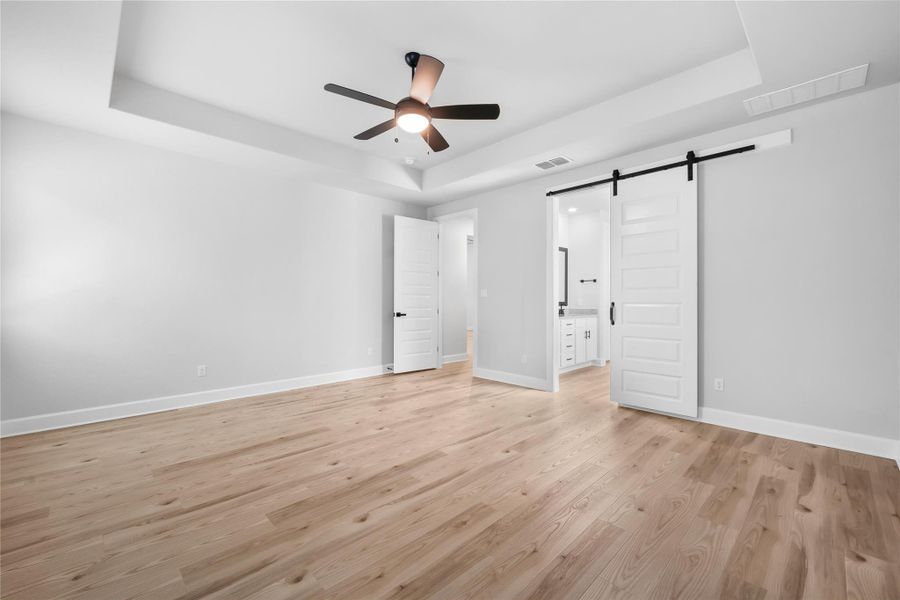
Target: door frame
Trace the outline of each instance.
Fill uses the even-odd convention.
[[[546,371],[550,374],[546,391],[558,392],[560,388],[559,383],[560,370],[559,325],[558,311],[559,305],[559,295],[556,289],[559,273],[557,255],[559,244],[559,196],[547,196],[547,204],[549,229],[547,238],[548,242],[548,256],[547,271],[549,275],[548,284],[548,303],[552,310],[552,316],[548,324],[547,331],[551,346],[551,351],[547,353],[549,362]],[[598,307],[598,332],[603,327],[605,315],[604,307]],[[597,186],[597,192],[601,193],[608,185]],[[609,264],[609,256],[604,258]],[[572,185],[576,185],[583,182],[574,182]],[[605,283],[609,287],[610,282]]]
[[[433,221],[437,222],[439,226],[439,235],[443,235],[444,229],[444,222],[464,217],[470,217],[473,221],[473,247],[475,269],[476,299],[472,321],[473,348],[472,353],[472,372],[475,373],[478,367],[478,346],[477,341],[478,337],[478,307],[480,295],[479,291],[478,262],[480,237],[478,227],[478,208],[473,208],[433,217]],[[438,276],[438,308],[439,312],[438,327],[439,350],[438,355],[438,368],[443,368],[443,317],[444,313],[443,298],[443,275]],[[444,260],[442,246],[439,239],[438,250],[438,266],[439,272],[443,271],[443,264]]]

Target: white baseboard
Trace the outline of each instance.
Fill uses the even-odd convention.
[[[550,390],[550,382],[544,379],[527,376],[506,372],[479,368],[475,368],[472,373],[474,377],[496,381],[513,385],[545,391]]]
[[[233,387],[216,389],[136,401],[7,420],[0,422],[0,436],[5,437],[123,418],[206,404],[339,382],[381,375],[389,372],[389,365],[378,365],[343,371],[292,378]]]
[[[885,438],[852,432],[733,412],[700,406],[699,420],[706,423],[767,435],[867,454],[897,460],[900,467],[900,440]]]
[[[447,355],[443,356],[442,361],[445,365],[447,363],[462,362],[467,361],[469,357],[467,353],[462,353],[458,354]]]
[[[606,362],[601,360],[591,361],[567,367],[560,367],[559,372],[560,375],[572,372],[589,367],[601,367],[605,366]]]

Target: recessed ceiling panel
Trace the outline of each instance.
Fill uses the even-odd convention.
[[[142,82],[263,121],[339,143],[400,162],[411,156],[422,170],[553,119],[747,47],[747,43],[734,2],[133,2],[124,3],[115,72]],[[498,121],[440,121],[439,128],[451,145],[447,151],[431,155],[420,137],[397,129],[368,141],[353,140],[353,136],[391,117],[391,111],[324,92],[323,85],[332,82],[394,101],[409,94],[410,72],[402,57],[409,50],[430,54],[446,63],[431,105],[499,102],[502,113]]]

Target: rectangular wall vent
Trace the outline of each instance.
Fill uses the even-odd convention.
[[[775,91],[745,100],[743,105],[750,116],[756,116],[765,113],[863,86],[867,78],[868,63],[860,66],[838,72],[790,87]]]
[[[545,170],[564,165],[573,162],[570,158],[563,156],[559,156],[534,164],[539,168]]]

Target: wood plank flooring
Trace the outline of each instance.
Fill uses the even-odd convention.
[[[590,368],[564,376],[560,394],[548,394],[471,378],[469,364],[457,363],[436,371],[374,378],[2,440],[2,506],[0,512],[0,593],[4,600],[79,599],[366,599],[715,599],[900,600],[900,475],[893,461],[619,408],[608,400],[607,370]]]

